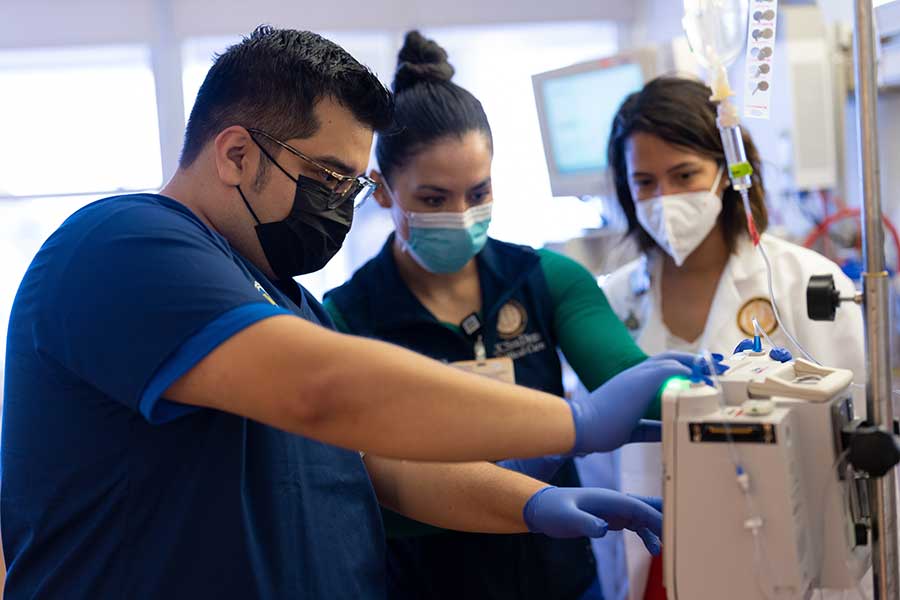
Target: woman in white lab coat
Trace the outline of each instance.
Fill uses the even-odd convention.
[[[642,250],[641,257],[610,274],[601,285],[612,307],[645,353],[654,354],[665,350],[708,351],[730,354],[742,339],[753,336],[752,318],[756,318],[775,344],[788,348],[796,356],[803,356],[778,326],[770,303],[765,262],[749,237],[741,196],[730,187],[710,89],[697,81],[666,76],[652,81],[624,101],[614,120],[608,146],[608,162],[613,174],[617,197],[628,219],[630,234],[635,236]],[[763,233],[761,241],[772,264],[775,298],[783,323],[814,358],[825,365],[853,369],[855,382],[864,384],[863,328],[861,310],[854,305],[842,305],[834,322],[814,322],[807,318],[805,289],[811,275],[831,273],[842,296],[853,294],[854,286],[835,263],[812,251]],[[655,447],[627,449],[621,455],[621,486],[629,492],[660,492],[659,448]],[[754,171],[750,205],[759,232],[766,230],[767,218],[758,151],[746,131],[743,142]],[[627,551],[633,599],[640,598],[650,561]]]

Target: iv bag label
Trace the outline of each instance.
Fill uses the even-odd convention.
[[[768,119],[770,115],[770,103],[772,91],[777,14],[777,0],[751,0],[749,10],[747,48],[745,60],[746,68],[744,103],[744,118]]]

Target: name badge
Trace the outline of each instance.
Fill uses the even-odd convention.
[[[515,384],[515,374],[513,360],[508,357],[501,357],[482,360],[478,360],[462,361],[449,363],[449,365],[458,369],[506,383]]]

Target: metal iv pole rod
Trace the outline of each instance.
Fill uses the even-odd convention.
[[[863,283],[867,378],[866,388],[868,421],[884,430],[893,432],[892,389],[890,363],[889,279],[885,270],[877,131],[877,94],[873,0],[855,0],[854,46],[855,56],[856,98],[863,204],[862,232],[865,251]],[[874,598],[878,600],[900,600],[900,588],[898,584],[898,542],[896,522],[895,470],[891,469],[884,477],[869,480],[869,495],[872,506],[871,527]]]

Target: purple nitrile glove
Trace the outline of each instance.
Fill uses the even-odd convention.
[[[690,380],[696,382],[703,382],[711,386],[715,386],[710,376],[712,372],[707,360],[703,354],[692,354],[676,351],[668,351],[652,357],[656,359],[667,358],[676,360],[691,368],[691,373]],[[716,375],[722,375],[729,367],[721,363],[724,358],[723,354],[715,353],[710,354],[714,366]]]
[[[648,443],[661,441],[662,427],[661,421],[646,419],[641,419],[638,425],[633,431],[627,443]]]
[[[661,550],[662,520],[662,502],[660,498],[635,496],[600,488],[560,488],[549,486],[535,493],[526,503],[523,512],[524,519],[529,531],[557,538],[588,537],[602,537],[610,530],[629,529],[638,534],[651,554],[656,555]]]
[[[703,369],[706,375],[710,375],[709,365],[702,354],[694,354],[677,351],[668,351],[652,356],[649,360],[665,360],[669,359],[677,361],[689,368],[693,368],[699,362]],[[723,354],[713,353],[711,355],[716,367],[716,374],[722,374],[729,369],[727,366],[720,363],[724,358]]]
[[[611,451],[630,441],[649,405],[655,400],[666,381],[675,376],[689,376],[691,372],[681,361],[671,358],[651,358],[622,372],[586,396],[577,398],[570,403],[575,427],[575,444],[571,453],[576,454]]]
[[[521,473],[538,480],[548,482],[553,478],[559,469],[571,457],[567,456],[552,455],[548,456],[526,459],[508,459],[497,462],[499,466]],[[641,419],[636,428],[632,431],[627,443],[645,443],[661,441],[661,422],[656,420]]]

